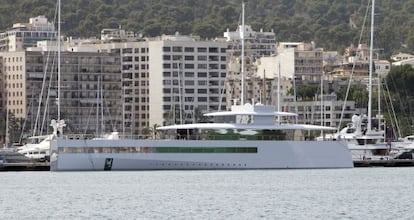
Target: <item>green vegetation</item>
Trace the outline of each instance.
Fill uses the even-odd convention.
[[[366,86],[358,85],[354,85],[349,89],[349,93],[347,98],[346,95],[347,89],[346,87],[342,87],[337,94],[338,96],[338,100],[354,100],[357,108],[365,108],[367,107],[368,99],[368,91]]]
[[[314,100],[315,96],[319,93],[320,93],[319,87],[316,85],[297,85],[296,88],[296,95],[299,100],[306,101],[310,101]],[[289,95],[294,95],[294,90],[292,87],[288,92]]]
[[[16,118],[13,113],[9,113],[9,139],[10,143],[15,143],[19,142],[20,137],[22,128],[24,123],[24,119]],[[0,111],[0,135],[1,139],[5,138],[6,134],[6,111],[4,110],[5,111]]]
[[[411,85],[414,85],[414,68],[408,64],[403,66],[394,66],[391,70],[386,79],[386,85],[388,86],[390,93],[390,97],[398,119],[404,134],[410,134],[414,133],[413,127],[414,123],[413,113],[414,109],[414,87]]]
[[[221,36],[226,29],[235,30],[240,21],[241,7],[241,0],[207,0],[203,1],[191,0],[92,0],[85,1],[78,0],[62,1],[62,30],[67,35],[85,37],[99,36],[100,30],[104,28],[117,28],[121,25],[123,29],[141,33],[145,36],[155,36],[163,34],[173,34],[177,31],[183,34],[195,34],[207,38]],[[340,51],[352,43],[356,44],[362,25],[368,1],[356,0],[296,0],[251,0],[246,3],[246,23],[252,25],[254,30],[275,31],[278,41],[315,41],[317,46],[330,50],[336,50]],[[395,1],[377,1],[376,6],[376,31],[375,48],[382,48],[382,55],[386,57],[398,51],[413,52],[414,48],[414,33],[411,27],[414,26],[414,0],[397,0]],[[14,23],[26,23],[30,17],[44,15],[53,21],[56,0],[3,0],[0,5],[0,30],[4,30]],[[368,31],[366,31],[365,43],[368,38]]]

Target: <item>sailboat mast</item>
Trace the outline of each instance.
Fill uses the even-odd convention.
[[[245,26],[244,22],[245,4],[243,1],[242,6],[242,25],[240,33],[241,41],[241,78],[241,105],[244,105],[244,38]]]
[[[371,123],[372,114],[371,110],[372,106],[372,85],[373,65],[373,46],[374,26],[374,14],[375,4],[375,0],[372,0],[371,20],[371,27],[370,44],[369,71],[369,81],[368,90],[369,94],[368,107],[368,121],[367,130],[370,131],[371,131],[372,127],[372,121]]]
[[[277,105],[278,107],[277,111],[280,112],[281,112],[281,102],[280,97],[281,99],[280,88],[281,73],[280,60],[278,63],[278,72],[277,89],[277,103],[278,101]],[[279,114],[277,118],[278,122],[279,124],[280,122],[280,116]]]
[[[58,113],[57,117],[58,123],[60,120],[60,90],[61,84],[60,86],[61,70],[61,30],[61,0],[58,0],[58,37],[57,41],[58,45],[58,74],[57,78],[58,84],[57,105],[57,109]]]
[[[6,84],[6,98],[5,96],[6,100],[6,123],[5,127],[6,125],[5,132],[5,139],[4,148],[8,148],[9,147],[8,143],[9,145],[9,136],[10,138],[9,133],[9,113],[8,98],[9,100],[8,91],[8,83],[7,83]],[[6,78],[6,83],[7,81],[7,79]]]

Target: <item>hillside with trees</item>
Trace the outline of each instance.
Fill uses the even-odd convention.
[[[240,21],[241,5],[242,0],[87,0],[73,0],[69,1],[62,1],[62,30],[67,35],[83,37],[99,36],[100,30],[104,28],[116,28],[120,26],[124,29],[148,36],[155,36],[163,34],[173,34],[177,31],[183,34],[195,34],[207,39],[221,36],[226,29],[235,30]],[[278,41],[315,41],[317,46],[330,50],[336,50],[341,51],[352,43],[357,44],[369,0],[248,0],[246,4],[246,23],[251,25],[255,30],[274,31]],[[383,57],[387,57],[391,54],[399,51],[414,52],[414,13],[414,0],[397,0],[395,1],[376,1],[376,48],[380,48]],[[15,23],[27,22],[30,17],[44,15],[53,21],[55,10],[56,0],[2,0],[0,6],[0,30],[5,30]]]
[[[79,37],[99,37],[100,31],[105,28],[116,28],[121,27],[126,30],[136,32],[148,37],[175,33],[199,35],[203,38],[213,38],[222,36],[227,29],[234,31],[241,22],[241,6],[242,0],[86,0],[62,1],[62,30],[64,35]],[[250,24],[254,30],[275,31],[277,41],[315,41],[316,45],[327,50],[335,50],[341,52],[351,44],[357,44],[362,29],[362,42],[368,43],[369,33],[369,0],[246,0],[246,24]],[[404,0],[386,1],[380,0],[376,2],[375,35],[375,48],[379,49],[380,56],[384,59],[388,59],[390,55],[399,52],[414,53],[414,0]],[[404,66],[392,69],[386,80],[395,111],[407,134],[414,131],[412,114],[414,110],[414,71],[412,67]],[[55,16],[56,0],[0,0],[0,31],[2,32],[9,28],[15,23],[26,23],[30,17],[44,15],[52,22]],[[366,90],[362,88],[352,88],[349,99],[355,100],[359,106],[367,102]],[[309,86],[298,89],[298,95],[302,100],[311,99],[317,89]],[[339,98],[344,99],[345,90],[338,94]],[[366,26],[362,28],[367,11],[368,15]]]

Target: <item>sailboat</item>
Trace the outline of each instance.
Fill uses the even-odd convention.
[[[209,169],[213,170],[232,169],[249,169],[324,168],[351,168],[353,165],[350,153],[345,141],[325,141],[321,142],[305,140],[295,140],[293,132],[297,130],[301,131],[316,130],[332,130],[336,128],[322,126],[301,124],[284,124],[275,118],[294,115],[293,113],[275,111],[275,107],[258,103],[244,103],[242,89],[241,100],[232,104],[230,111],[208,113],[203,115],[216,119],[211,123],[197,123],[163,126],[156,128],[161,131],[175,131],[175,135],[156,140],[142,139],[92,140],[74,140],[59,138],[51,142],[51,171],[107,170],[182,170]],[[241,70],[242,88],[244,79],[244,2],[241,33],[242,49]]]
[[[326,134],[323,138],[328,139],[341,139],[346,141],[351,152],[354,161],[367,160],[386,160],[393,159],[397,152],[392,143],[385,141],[385,121],[383,116],[379,114],[372,118],[372,101],[373,57],[374,16],[375,12],[375,0],[372,0],[370,38],[369,72],[368,91],[368,110],[367,115],[353,115],[350,123],[344,128],[337,133],[333,134]],[[380,82],[378,79],[378,86],[380,86]],[[319,137],[320,140],[323,137]]]
[[[61,30],[61,12],[60,14],[61,6],[61,2],[62,1],[58,0],[58,29],[57,40],[58,70],[58,74],[57,79],[58,83],[57,90],[58,88],[57,96],[58,94],[57,101],[57,110],[58,114],[57,116],[57,120],[53,119],[50,125],[52,126],[53,130],[52,134],[45,135],[41,136],[33,136],[28,139],[37,139],[39,143],[28,143],[18,148],[17,147],[17,152],[29,158],[40,161],[45,161],[49,160],[50,156],[50,142],[58,137],[63,136],[63,129],[66,125],[64,120],[60,119],[60,88],[61,66],[61,34],[60,36]]]

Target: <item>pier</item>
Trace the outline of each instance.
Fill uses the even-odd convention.
[[[6,163],[1,163],[1,160],[0,162],[0,171],[49,171],[50,169],[50,167],[49,162],[26,162]]]
[[[0,153],[0,171],[49,171],[50,169],[50,165],[48,161],[42,161],[42,162],[30,159],[12,150],[1,150]]]
[[[409,167],[414,166],[414,159],[392,159],[390,160],[364,160],[354,161],[354,167]]]

